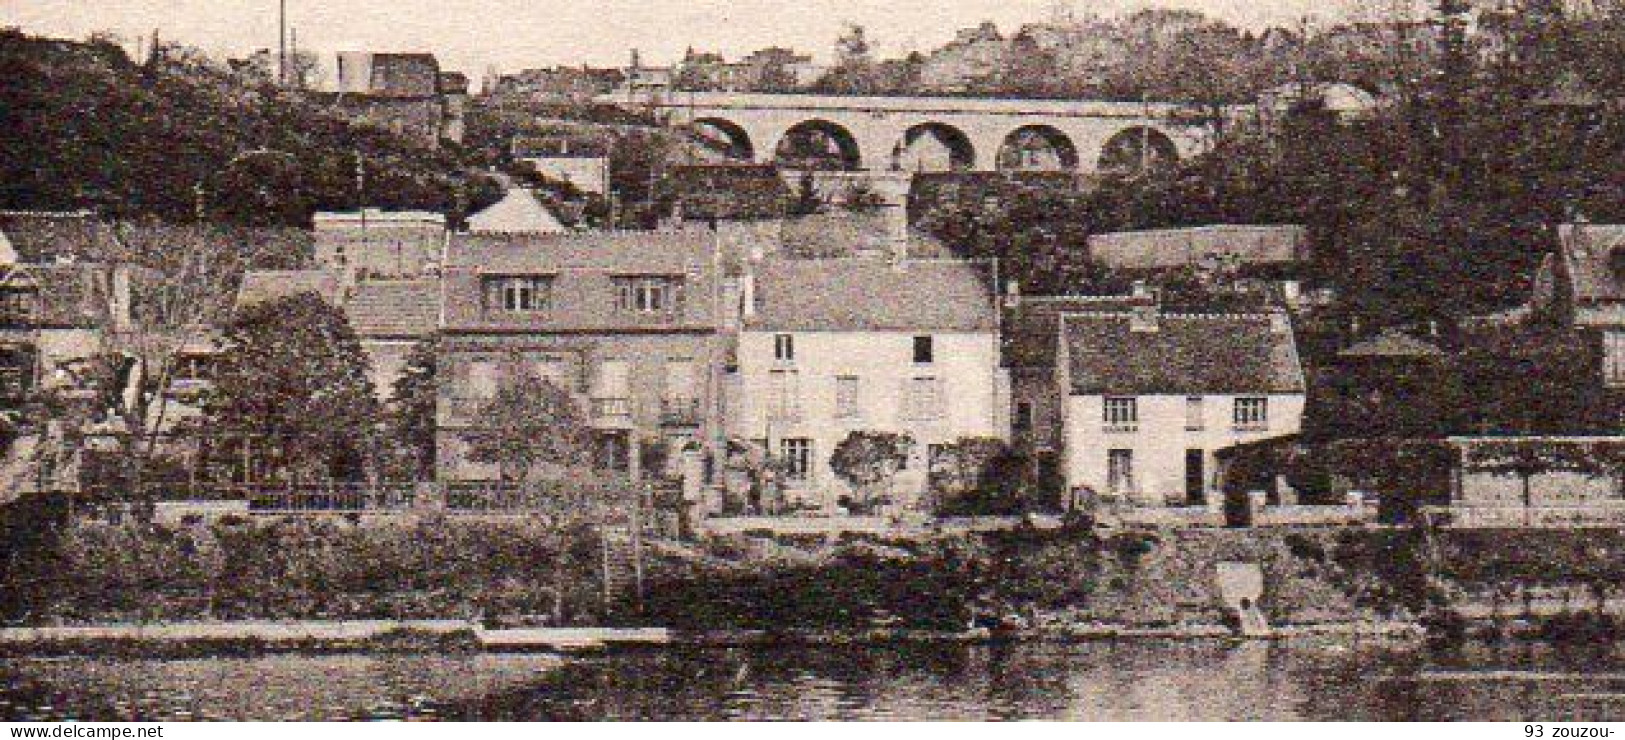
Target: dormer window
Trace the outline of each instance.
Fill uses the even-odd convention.
[[[617,296],[616,310],[623,312],[646,314],[678,313],[682,297],[683,282],[681,278],[657,276],[616,278]]]
[[[545,311],[550,307],[552,277],[544,276],[501,276],[485,278],[485,305],[488,311],[515,313],[525,313]]]

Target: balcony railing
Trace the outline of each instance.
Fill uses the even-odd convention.
[[[662,400],[661,413],[661,422],[667,425],[694,426],[699,424],[701,419],[701,401],[696,398],[667,398]]]
[[[1119,422],[1115,423],[1107,422],[1102,424],[1102,432],[1110,434],[1119,434],[1136,433],[1140,430],[1137,422]]]

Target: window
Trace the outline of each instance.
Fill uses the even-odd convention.
[[[650,314],[678,312],[682,293],[682,283],[680,279],[664,277],[617,278],[617,309],[624,312]]]
[[[1034,408],[1032,403],[1024,401],[1016,403],[1015,412],[1015,416],[1013,423],[1015,430],[1019,432],[1026,432],[1031,430],[1033,426]]]
[[[37,300],[37,293],[31,290],[14,290],[10,291],[0,291],[0,325],[20,325],[32,323],[35,317],[35,307]]]
[[[929,336],[917,336],[913,338],[913,362],[917,364],[930,364],[934,362],[934,346],[933,337]]]
[[[799,374],[792,370],[777,369],[770,372],[767,403],[767,412],[770,420],[781,422],[792,422],[800,420]]]
[[[780,441],[780,459],[783,464],[786,478],[793,481],[805,481],[810,479],[812,470],[813,448],[812,440],[805,438],[785,438]]]
[[[861,417],[859,405],[860,379],[855,376],[837,376],[835,380],[835,418],[846,420],[854,420]]]
[[[1268,399],[1260,397],[1235,398],[1234,409],[1234,425],[1237,430],[1250,431],[1264,430],[1268,428]]]
[[[931,421],[943,418],[946,402],[942,380],[934,377],[915,377],[909,382],[904,400],[904,416],[906,420],[917,421]]]
[[[489,310],[508,312],[534,312],[547,310],[550,304],[551,278],[543,276],[510,276],[506,277],[487,278],[485,282],[486,296],[485,306]]]
[[[1108,471],[1108,491],[1114,493],[1129,493],[1135,491],[1133,463],[1133,451],[1128,449],[1113,449],[1108,451],[1107,465]]]
[[[1103,406],[1103,425],[1106,431],[1113,432],[1126,432],[1138,430],[1137,399],[1132,397],[1109,397],[1104,399]]]
[[[793,362],[795,359],[795,353],[794,336],[789,334],[777,334],[774,338],[774,354],[775,360],[782,362]]]
[[[631,416],[630,385],[629,379],[630,365],[628,361],[620,359],[608,359],[600,362],[597,367],[591,394],[594,415],[600,418],[614,418],[623,419]]]
[[[1205,427],[1205,408],[1204,399],[1198,395],[1186,398],[1186,416],[1185,427],[1187,431],[1202,431]]]
[[[1625,385],[1625,332],[1615,331],[1609,331],[1604,334],[1604,352],[1603,363],[1605,384],[1612,386],[1620,386]]]

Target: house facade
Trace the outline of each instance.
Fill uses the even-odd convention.
[[[913,443],[909,461],[891,482],[893,503],[905,509],[922,502],[933,448],[965,438],[1007,438],[1007,383],[998,362],[998,317],[992,292],[991,264],[946,260],[823,259],[818,260],[768,259],[749,264],[740,291],[743,309],[734,372],[730,374],[729,435],[756,444],[778,462],[786,508],[834,512],[857,493],[829,466],[832,453],[849,434],[860,431],[907,434]]]
[[[1092,494],[1107,500],[1142,506],[1209,505],[1215,488],[1216,450],[1294,434],[1301,430],[1306,383],[1286,314],[1163,314],[1154,304],[1121,311],[1062,314],[1059,324],[1058,380],[1065,397],[1062,420],[1064,477],[1075,498]]]
[[[502,471],[471,458],[467,436],[481,424],[481,411],[506,383],[524,374],[552,381],[579,399],[596,434],[600,465],[638,475],[675,474],[684,459],[705,458],[720,445],[718,368],[722,366],[722,298],[713,233],[705,228],[646,232],[598,232],[558,235],[457,235],[452,238],[442,279],[443,304],[437,427],[438,475],[446,482],[494,480]]]

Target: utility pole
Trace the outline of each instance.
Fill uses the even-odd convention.
[[[287,0],[279,0],[279,13],[278,17],[279,29],[278,86],[286,88],[287,82],[288,52],[287,11]]]

